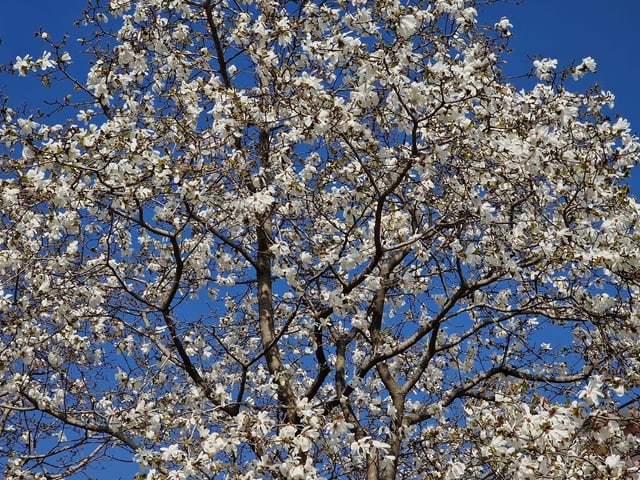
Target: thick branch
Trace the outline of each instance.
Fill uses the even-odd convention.
[[[315,353],[316,360],[318,367],[318,372],[314,381],[305,394],[306,399],[310,399],[315,396],[327,377],[331,370],[328,363],[324,350],[323,345],[322,329],[317,323],[314,329],[314,339],[316,344]]]
[[[257,228],[257,242],[258,250],[256,263],[257,267],[257,291],[259,326],[267,366],[277,383],[278,387],[278,395],[281,406],[285,409],[286,422],[295,423],[295,396],[287,378],[280,351],[277,345],[277,339],[274,320],[272,283],[270,242],[271,220],[267,216]]]
[[[206,13],[207,24],[212,35],[219,68],[218,70],[223,80],[224,85],[228,88],[231,88],[231,82],[229,74],[223,46],[213,15],[213,10],[214,6],[211,0],[204,0],[202,6]]]

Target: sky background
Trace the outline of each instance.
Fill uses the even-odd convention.
[[[612,91],[616,97],[614,112],[628,119],[635,133],[640,135],[640,29],[637,22],[640,17],[640,0],[521,0],[518,5],[512,0],[508,3],[498,3],[491,6],[482,14],[482,22],[494,24],[503,16],[508,17],[514,26],[510,46],[514,52],[508,57],[507,72],[512,73],[524,73],[530,70],[532,56],[557,58],[560,67],[589,56],[597,60],[598,73],[587,77],[589,83],[598,82],[602,89]],[[71,33],[70,48],[77,33],[74,22],[86,4],[85,0],[62,0],[55,2],[48,0],[12,0],[3,2],[0,18],[0,64],[6,64],[27,53],[37,58],[45,47],[33,34],[42,27],[57,41],[66,32]],[[36,88],[40,82],[21,81],[16,83],[17,77],[2,76],[0,86],[10,97],[12,105],[19,105],[39,98]],[[130,477],[131,470],[117,468],[113,471],[94,474],[99,478]],[[630,182],[633,192],[640,197],[640,167],[633,171]],[[571,79],[566,86],[572,88]],[[576,86],[584,87],[584,82]]]

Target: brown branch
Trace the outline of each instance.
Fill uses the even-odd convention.
[[[517,368],[501,365],[489,369],[477,375],[476,377],[467,379],[464,384],[444,395],[440,404],[443,407],[447,407],[457,399],[464,397],[482,398],[488,400],[492,400],[491,396],[473,391],[476,386],[494,376],[498,375],[536,382],[547,383],[572,383],[581,381],[588,377],[593,371],[593,367],[589,366],[581,373],[570,375],[542,375],[530,373]],[[411,425],[421,422],[431,417],[432,413],[424,411],[425,412],[405,415],[406,424]]]
[[[311,386],[307,390],[304,396],[310,400],[316,395],[331,370],[330,368],[324,351],[323,345],[322,328],[316,323],[314,330],[314,340],[316,344],[315,353],[316,361],[319,368],[318,373]]]
[[[204,0],[200,6],[205,10],[207,22],[210,31],[213,38],[214,46],[216,52],[218,65],[219,67],[218,71],[222,78],[224,84],[227,88],[231,88],[232,84],[228,71],[228,67],[226,62],[224,50],[213,15],[213,5],[211,0]]]
[[[140,447],[134,440],[128,437],[121,431],[107,426],[88,423],[80,420],[63,411],[54,410],[43,405],[34,397],[24,390],[20,390],[20,394],[36,407],[36,409],[54,417],[66,424],[72,426],[79,428],[85,431],[89,431],[106,434],[117,439],[135,451],[139,451]]]

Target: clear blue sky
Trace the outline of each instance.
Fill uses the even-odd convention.
[[[530,56],[536,55],[559,59],[559,65],[566,65],[587,56],[593,57],[598,65],[598,74],[587,77],[590,82],[598,81],[603,89],[612,91],[616,96],[615,111],[630,120],[633,130],[640,135],[640,42],[638,23],[640,16],[640,0],[524,0],[518,5],[495,3],[485,11],[482,17],[488,23],[494,23],[504,15],[511,19],[514,35],[510,43],[514,53],[509,57],[509,72],[527,72],[531,65]],[[66,32],[71,33],[71,43],[76,31],[73,24],[86,4],[84,0],[4,0],[0,17],[0,63],[5,64],[26,53],[38,56],[45,46],[32,35],[42,26],[56,40]],[[12,103],[21,104],[34,96],[25,82],[18,89],[12,83],[6,91],[12,96]],[[633,191],[640,196],[640,168],[636,168],[631,180]],[[97,478],[114,478],[118,475],[130,476],[126,469],[121,470],[116,469],[107,477],[101,477],[105,472],[96,472]],[[9,80],[5,77],[0,80],[0,87]]]

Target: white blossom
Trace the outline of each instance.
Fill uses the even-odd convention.
[[[544,80],[550,80],[556,68],[558,63],[556,59],[543,58],[543,59],[534,60],[533,64],[536,70],[536,75],[539,79]]]
[[[603,382],[601,377],[597,375],[590,379],[587,385],[579,392],[578,397],[583,398],[591,404],[591,405],[598,406],[600,402],[600,399],[604,397],[604,393],[602,391]]]
[[[577,80],[583,76],[588,72],[595,73],[597,69],[596,63],[593,58],[587,57],[582,59],[582,62],[573,69],[572,74],[573,79]]]
[[[398,19],[398,32],[402,37],[407,38],[414,34],[418,27],[418,21],[414,15],[404,15]]]
[[[32,67],[33,63],[31,56],[27,54],[23,57],[17,56],[13,68],[18,71],[21,76],[26,76],[26,75]]]
[[[501,20],[494,25],[494,29],[499,32],[500,32],[502,36],[506,37],[510,37],[512,35],[511,30],[510,30],[513,26],[507,17],[502,17]]]
[[[538,83],[523,88],[518,77],[502,74],[512,24],[506,17],[486,26],[471,2],[462,0],[396,1],[217,2],[112,0],[83,14],[82,62],[71,38],[65,46],[43,37],[49,49],[40,55],[23,54],[4,70],[10,83],[33,74],[59,98],[40,104],[38,91],[21,99],[3,98],[0,175],[0,372],[2,476],[10,480],[89,475],[117,456],[127,476],[157,480],[171,478],[436,478],[441,479],[624,478],[637,474],[637,404],[630,402],[640,387],[638,201],[628,193],[629,173],[640,159],[640,145],[626,119],[609,120],[614,95],[591,87],[574,93],[566,80],[596,70],[591,57],[563,70],[552,58],[534,61]]]

